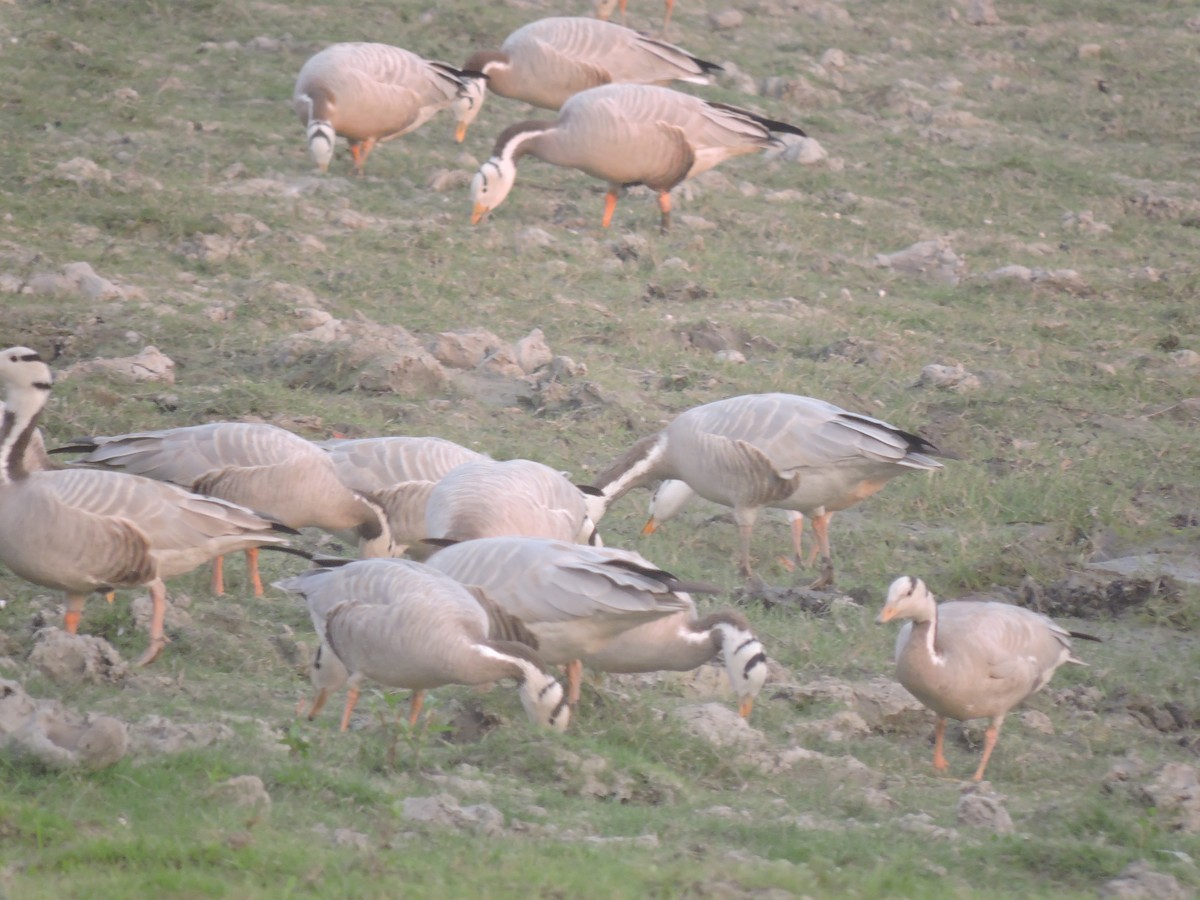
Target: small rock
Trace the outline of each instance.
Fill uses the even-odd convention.
[[[1053,724],[1049,717],[1044,713],[1038,710],[1029,709],[1021,712],[1020,719],[1023,725],[1030,730],[1046,735],[1055,735],[1055,730]]]
[[[963,392],[975,390],[982,386],[979,377],[969,372],[960,364],[953,366],[931,364],[923,367],[917,384]]]
[[[847,64],[847,58],[845,52],[836,48],[828,48],[822,55],[820,59],[821,65],[828,68],[839,69],[845,68]]]
[[[710,14],[708,18],[710,25],[714,30],[733,30],[739,28],[743,24],[744,18],[743,13],[736,9],[728,8],[723,10]]]
[[[1183,888],[1175,877],[1168,874],[1155,872],[1143,859],[1130,864],[1115,877],[1101,887],[1099,893],[1102,898],[1119,898],[1119,900],[1183,900],[1188,896],[1192,896],[1191,892]]]
[[[1200,365],[1200,353],[1190,349],[1181,349],[1169,353],[1170,357],[1175,364],[1181,367],[1194,367]]]
[[[943,237],[916,243],[905,249],[888,254],[876,254],[875,265],[903,273],[923,276],[937,282],[953,285],[958,283],[965,268],[965,263],[953,250],[948,240]]]
[[[30,662],[55,683],[64,684],[85,684],[120,683],[128,674],[128,666],[114,647],[103,639],[95,636],[69,633],[51,625],[38,632],[37,641],[30,655]]]
[[[236,806],[243,807],[260,807],[265,811],[269,811],[271,807],[271,799],[261,778],[255,775],[242,775],[232,777],[216,785],[213,789],[214,794]]]
[[[993,0],[970,0],[965,16],[965,20],[968,24],[976,26],[990,26],[1000,24],[1000,19],[995,10]]]
[[[1015,829],[1012,819],[1002,804],[1000,796],[981,785],[973,785],[965,790],[960,798],[956,807],[956,821],[963,826],[989,829],[1001,834],[1012,834]]]
[[[1200,784],[1196,767],[1183,763],[1166,763],[1151,773],[1151,780],[1141,787],[1143,799],[1158,810],[1172,826],[1188,833],[1200,832]]]
[[[1096,59],[1102,55],[1103,49],[1102,45],[1097,43],[1086,43],[1080,45],[1077,49],[1077,58],[1081,60]]]
[[[718,747],[725,747],[733,745],[754,746],[762,746],[767,741],[763,733],[753,728],[731,708],[718,703],[708,703],[677,708],[674,712],[693,733]]]

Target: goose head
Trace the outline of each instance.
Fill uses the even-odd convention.
[[[359,544],[359,554],[360,558],[385,557],[397,557],[403,553],[403,547],[398,547],[394,539],[389,523],[389,518],[382,506],[360,494],[355,494],[374,516],[367,517],[358,528]]]
[[[911,619],[917,622],[928,621],[936,616],[936,601],[921,579],[910,576],[901,576],[892,583],[888,590],[884,606],[875,620],[880,624],[897,619]]]
[[[558,681],[551,675],[542,669],[534,668],[526,674],[520,688],[520,698],[530,721],[537,725],[551,728],[559,732],[565,732],[569,723],[570,715],[570,707],[566,701],[564,690]]]
[[[748,628],[729,622],[724,622],[716,626],[721,635],[721,641],[727,674],[739,704],[739,714],[745,719],[750,715],[755,700],[767,679],[767,658],[762,644]]]
[[[333,157],[336,133],[332,125],[329,121],[316,120],[309,122],[306,130],[309,153],[319,171],[323,173],[327,171]]]
[[[471,221],[475,225],[503,202],[513,187],[516,175],[516,164],[512,159],[493,156],[483,164],[473,178],[470,187],[470,194],[473,206]]]
[[[695,495],[693,489],[683,480],[669,479],[661,482],[651,499],[648,510],[649,518],[642,530],[643,535],[653,533],[660,524],[676,516]]]
[[[13,413],[30,415],[39,410],[44,402],[53,380],[50,368],[35,350],[25,347],[12,347],[0,352],[0,380],[7,384],[8,407]]]
[[[459,89],[457,98],[451,106],[456,122],[455,138],[460,144],[464,139],[469,128],[481,110],[486,96],[487,76],[481,72],[477,73],[471,72],[464,77],[463,86]]]

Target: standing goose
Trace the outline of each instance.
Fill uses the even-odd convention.
[[[309,152],[321,172],[328,170],[337,134],[348,139],[356,173],[362,175],[366,159],[377,142],[384,142],[417,129],[439,111],[452,105],[474,80],[480,80],[445,63],[430,61],[402,48],[379,43],[337,43],[308,58],[297,77],[292,104],[306,129]]]
[[[480,684],[508,677],[518,680],[523,707],[533,723],[564,731],[571,716],[560,685],[548,671],[536,652],[524,643],[492,636],[505,633],[496,623],[511,617],[486,609],[480,599],[451,578],[420,563],[395,559],[359,560],[335,569],[317,569],[276,583],[276,587],[305,598],[324,651],[327,646],[348,675],[348,695],[340,729],[346,730],[364,677],[395,687],[414,690],[409,722],[414,725],[419,715],[424,691],[447,684]],[[320,696],[311,717],[324,701]],[[325,683],[325,693],[335,685]]]
[[[253,509],[293,529],[311,526],[333,531],[353,529],[359,539],[361,556],[387,556],[392,550],[383,510],[342,483],[328,454],[310,441],[284,429],[265,423],[220,422],[148,432],[80,439],[54,452],[84,452],[77,465],[118,470],[176,484],[196,493],[213,496]],[[245,554],[255,597],[264,593],[254,548]],[[223,594],[223,565],[220,556],[213,562],[212,591]]]
[[[17,346],[0,352],[0,378],[7,386],[7,401],[0,426],[0,559],[16,574],[32,583],[67,592],[66,631],[76,633],[86,596],[91,592],[146,585],[153,605],[149,646],[138,663],[143,666],[155,660],[167,642],[163,628],[166,605],[165,579],[183,573],[220,554],[262,545],[285,545],[277,524],[235,504],[191,493],[175,486],[132,475],[88,469],[29,470],[25,464],[29,444],[51,389],[51,371],[34,350]]]
[[[686,591],[709,588],[684,583],[634,552],[532,538],[500,537],[459,542],[435,553],[428,563],[465,584],[479,588],[498,606],[524,623],[536,635],[539,652],[548,663],[567,665],[569,701],[577,703],[583,663],[589,661],[599,670],[623,672],[695,668],[723,648],[731,681],[746,715],[767,673],[762,648],[738,614],[719,614],[705,621],[696,621],[695,605]]]
[[[1071,637],[1097,641],[1093,636],[1067,631],[1042,614],[1004,603],[985,601],[956,601],[938,604],[922,580],[905,575],[892,582],[877,623],[910,618],[898,634],[895,650],[896,677],[905,688],[937,715],[933,766],[939,773],[949,766],[942,751],[946,719],[989,718],[982,756],[972,780],[981,782],[1006,714],[1049,682],[1057,668],[1066,663],[1087,665],[1071,654]]]
[[[699,59],[680,48],[606,21],[579,17],[552,17],[531,22],[510,34],[497,50],[477,50],[466,62],[463,69],[484,74],[487,78],[473,81],[462,99],[455,105],[458,123],[455,137],[461,142],[482,107],[486,91],[555,111],[576,92],[610,83],[668,84],[675,81],[710,85],[710,73],[721,71],[721,66]]]
[[[600,543],[590,508],[598,506],[599,497],[588,495],[557,470],[532,460],[518,459],[501,462],[486,460],[461,464],[442,477],[430,491],[425,515],[428,537],[435,539],[458,541],[497,536],[520,536],[549,538],[585,543]]]
[[[319,444],[329,455],[340,478],[346,485],[378,505],[385,513],[393,544],[392,555],[400,555],[429,536],[425,515],[429,496],[435,484],[451,470],[464,463],[485,461],[489,457],[448,440],[436,437],[414,436],[387,436],[369,438],[324,441]]]
[[[670,228],[670,191],[680,182],[710,169],[730,158],[783,145],[773,132],[805,135],[801,128],[764,118],[744,109],[708,101],[664,87],[638,84],[610,84],[583,91],[566,100],[556,121],[525,121],[509,126],[498,136],[491,158],[483,164],[471,182],[472,223],[476,223],[502,203],[514,185],[517,163],[526,153],[558,166],[575,168],[609,183],[602,226],[609,227],[621,187],[642,183],[658,193],[662,229]]]
[[[597,477],[595,484],[609,503],[635,487],[660,479],[680,479],[707,500],[732,507],[738,528],[740,570],[745,577],[752,577],[750,550],[752,530],[760,508],[769,507],[798,511],[813,519],[824,567],[813,588],[832,585],[834,575],[827,527],[832,511],[844,509],[873,495],[891,479],[909,471],[942,469],[934,455],[944,455],[928,441],[877,419],[847,411],[823,400],[782,393],[741,395],[699,406],[681,413],[660,432],[642,439]]]

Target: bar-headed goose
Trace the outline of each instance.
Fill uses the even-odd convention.
[[[347,138],[356,173],[362,175],[367,158],[376,143],[387,141],[417,129],[441,110],[450,106],[481,76],[465,73],[443,62],[429,61],[405,49],[381,43],[340,43],[329,46],[308,59],[301,69],[294,88],[293,107],[306,129],[309,152],[321,172],[326,171],[332,158],[337,134]]]
[[[436,552],[428,564],[483,592],[500,607],[523,622],[537,636],[538,648],[546,662],[568,666],[568,698],[577,703],[583,661],[603,671],[626,672],[691,669],[712,658],[719,649],[725,652],[728,673],[743,710],[747,714],[767,672],[762,648],[743,618],[730,611],[699,621],[689,591],[712,588],[681,581],[634,552],[533,538],[501,537],[460,542]]]
[[[423,691],[451,683],[473,685],[512,677],[519,682],[522,703],[531,722],[564,731],[571,715],[561,687],[531,646],[503,638],[482,600],[451,577],[415,561],[392,559],[357,560],[338,568],[318,569],[274,583],[276,587],[305,598],[324,653],[327,646],[348,676],[348,697],[340,727],[345,731],[359,694],[359,684],[363,678],[414,691],[409,722],[414,725],[420,712]],[[325,694],[337,684],[334,680],[325,684]],[[309,716],[315,714],[323,700],[321,696]]]
[[[324,441],[317,444],[328,453],[340,478],[345,484],[382,508],[386,516],[393,544],[392,556],[411,550],[415,555],[429,550],[419,543],[430,535],[425,520],[429,496],[437,482],[454,468],[465,463],[486,461],[489,457],[448,440],[427,436],[385,436]]]
[[[708,101],[664,87],[636,84],[611,84],[582,91],[566,100],[556,121],[525,121],[509,126],[497,137],[491,158],[483,164],[471,182],[472,222],[477,223],[503,202],[514,185],[518,160],[528,154],[555,165],[577,169],[609,183],[602,226],[609,227],[622,186],[643,184],[657,192],[663,230],[670,228],[670,192],[676,185],[733,157],[782,145],[775,133],[805,134],[799,127],[765,118],[744,109]]]
[[[17,346],[0,352],[0,379],[7,385],[7,400],[0,426],[0,559],[16,574],[33,583],[67,593],[66,630],[75,634],[87,594],[122,587],[148,586],[153,606],[149,646],[138,664],[146,665],[156,659],[167,641],[163,629],[166,606],[165,579],[183,573],[220,554],[265,545],[285,545],[277,525],[241,506],[188,492],[176,486],[128,474],[89,469],[43,469],[31,471],[25,465],[28,445],[51,389],[51,371],[34,350]]]
[[[473,52],[464,65],[464,70],[483,73],[487,80],[475,80],[455,106],[457,121],[456,140],[462,141],[470,125],[482,108],[486,91],[555,111],[572,95],[586,89],[612,83],[668,84],[675,81],[710,85],[711,73],[722,70],[718,65],[700,59],[674,45],[650,38],[630,29],[598,19],[579,17],[552,17],[534,21],[509,34],[498,49]]]
[[[617,673],[636,673],[660,671],[690,671],[719,656],[723,657],[726,673],[739,705],[739,714],[744,718],[748,717],[768,674],[766,654],[745,616],[736,610],[726,608],[700,617],[693,602],[691,608],[629,629],[615,636],[597,651],[581,656],[582,664],[597,671]],[[578,684],[572,684],[568,699],[575,704],[578,700]]]
[[[1093,636],[1067,631],[1042,614],[1009,604],[987,601],[955,601],[938,604],[922,580],[904,575],[891,583],[877,623],[910,618],[898,634],[895,650],[896,677],[905,688],[937,715],[933,764],[939,772],[948,768],[943,749],[946,719],[989,718],[982,756],[973,780],[981,781],[1006,714],[1049,682],[1057,668],[1066,663],[1087,665],[1071,654],[1071,637],[1099,641]]]
[[[739,534],[741,574],[752,576],[750,546],[753,527],[760,509],[770,507],[797,511],[812,518],[824,564],[814,588],[833,583],[833,567],[827,527],[831,513],[862,501],[882,489],[889,480],[907,472],[943,468],[933,456],[944,455],[928,441],[875,418],[847,411],[819,399],[780,393],[737,396],[695,407],[678,415],[662,431],[642,439],[598,476],[594,483],[609,503],[634,488],[661,479],[680,479],[706,499],[733,508]]]
[[[76,465],[117,470],[176,484],[194,492],[220,498],[253,509],[291,528],[316,527],[331,531],[353,530],[360,542],[359,551],[361,556],[386,556],[392,553],[390,533],[382,509],[342,483],[328,454],[313,443],[289,431],[266,423],[221,422],[116,436],[82,438],[54,451],[83,453]],[[263,595],[255,549],[247,551],[248,570],[255,596]],[[217,595],[224,593],[223,566],[219,557],[214,562],[212,589]]]
[[[428,538],[457,541],[508,535],[549,538],[586,543],[600,543],[592,513],[602,499],[590,488],[579,488],[559,471],[533,460],[517,459],[500,462],[485,460],[460,465],[443,476],[430,491],[425,516]]]

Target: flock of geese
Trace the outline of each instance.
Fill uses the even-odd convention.
[[[358,560],[310,558],[318,567],[274,585],[305,601],[320,642],[309,674],[316,692],[307,712],[313,718],[337,689],[348,689],[340,728],[347,728],[364,679],[413,690],[409,721],[416,723],[427,689],[514,679],[531,722],[563,731],[580,699],[583,666],[602,672],[686,671],[720,657],[742,716],[748,716],[769,672],[763,646],[743,612],[727,608],[701,615],[691,595],[715,590],[667,573],[634,551],[603,546],[597,527],[609,505],[636,487],[657,484],[647,532],[698,496],[733,509],[741,575],[752,578],[751,536],[760,509],[787,510],[798,564],[805,517],[817,537],[807,562],[821,567],[814,589],[835,581],[828,527],[833,514],[862,502],[904,473],[938,471],[946,454],[920,436],[818,399],[781,393],[736,396],[689,409],[618,457],[586,487],[534,459],[499,461],[441,438],[404,436],[313,442],[273,425],[227,422],[76,440],[52,450],[78,457],[66,467],[53,463],[36,423],[51,393],[52,370],[31,348],[0,351],[0,377],[7,390],[0,430],[0,561],[26,581],[66,593],[65,629],[76,632],[88,594],[145,585],[154,605],[143,666],[163,652],[166,580],[213,560],[212,592],[224,592],[223,556],[244,550],[254,594],[262,595],[258,549],[287,549],[298,528],[323,528],[356,545]],[[460,69],[383,43],[337,43],[307,60],[293,93],[314,163],[327,170],[339,135],[348,140],[354,169],[361,174],[374,145],[417,129],[442,109],[453,108],[460,142],[481,110],[487,91],[560,112],[554,121],[521,121],[504,129],[471,184],[474,223],[501,204],[514,184],[517,163],[525,154],[585,172],[608,182],[603,225],[608,227],[622,186],[641,183],[657,191],[664,229],[669,225],[673,186],[732,157],[778,145],[780,133],[803,134],[800,128],[664,87],[671,82],[707,83],[718,67],[675,46],[600,19],[548,17],[516,30],[497,49],[475,52]],[[1071,661],[1070,634],[1040,614],[1005,604],[963,601],[938,604],[921,581],[906,575],[893,582],[878,620],[908,619],[895,644],[899,682],[936,713],[934,767],[942,771],[945,718],[990,720],[976,780],[982,779],[1006,713],[1047,683],[1058,667]],[[600,0],[597,13],[610,14],[616,0]],[[565,666],[565,691],[553,671]]]
[[[784,146],[777,134],[805,135],[800,127],[761,116],[746,109],[709,101],[664,86],[676,82],[707,84],[720,68],[676,46],[595,17],[550,17],[531,22],[510,34],[498,49],[473,52],[460,69],[441,61],[429,61],[406,49],[379,43],[335,43],[306,60],[295,83],[293,105],[306,130],[309,152],[321,172],[329,168],[338,135],[347,139],[355,171],[361,175],[373,146],[419,128],[440,111],[451,107],[457,119],[456,138],[461,142],[483,107],[487,92],[559,112],[557,119],[520,121],[504,129],[470,184],[473,224],[501,205],[514,186],[518,161],[527,154],[559,166],[577,169],[608,182],[602,226],[609,227],[622,188],[640,183],[657,192],[663,230],[670,227],[671,191],[677,184],[736,156]]]
[[[154,602],[149,645],[139,664],[154,662],[165,646],[166,579],[185,572],[239,550],[246,551],[253,590],[261,592],[255,553],[260,548],[286,550],[310,558],[318,567],[274,584],[305,601],[320,642],[310,673],[316,693],[307,714],[314,718],[334,690],[348,688],[341,728],[348,727],[363,678],[414,690],[409,722],[417,722],[425,691],[448,683],[477,684],[511,677],[532,723],[563,730],[579,702],[583,667],[600,672],[686,671],[721,658],[741,716],[748,717],[768,675],[766,651],[744,613],[727,607],[701,615],[691,595],[716,588],[679,579],[632,550],[603,546],[596,527],[610,504],[635,487],[661,480],[673,494],[696,495],[733,508],[739,534],[739,569],[750,577],[750,534],[758,511],[771,506],[820,523],[821,587],[834,580],[827,528],[832,513],[860,503],[900,474],[941,469],[939,448],[917,435],[816,399],[781,393],[738,396],[689,409],[615,459],[589,486],[575,486],[563,473],[530,459],[499,461],[437,437],[381,437],[314,443],[273,425],[231,422],[75,440],[47,452],[37,423],[52,391],[51,368],[29,347],[0,350],[0,378],[7,390],[0,426],[0,561],[22,579],[66,593],[65,629],[76,632],[87,594],[146,585]],[[898,680],[938,715],[934,766],[945,769],[942,741],[946,717],[991,719],[976,780],[982,778],[1005,713],[1046,684],[1058,666],[1072,661],[1069,633],[1037,613],[1005,604],[964,601],[936,604],[922,582],[906,575],[891,585],[879,622],[910,618],[895,646]],[[325,558],[290,547],[289,537],[312,525],[356,542],[360,559]],[[678,509],[662,509],[662,490],[651,503],[652,522]],[[51,461],[57,452],[79,454],[69,466]],[[565,666],[566,690],[553,672]]]

